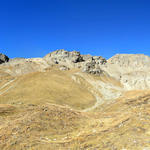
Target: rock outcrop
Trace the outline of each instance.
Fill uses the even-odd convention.
[[[58,50],[48,54],[43,58],[50,64],[57,64],[65,66],[68,68],[81,68],[82,71],[85,72],[93,74],[101,74],[102,72],[101,68],[100,66],[105,64],[106,63],[106,59],[105,59],[100,56],[83,55],[80,54],[80,52],[74,51],[70,52],[62,49],[63,50]]]
[[[133,70],[141,70],[139,71],[146,69],[148,69],[150,66],[150,57],[143,54],[118,54],[114,56],[107,61],[111,64],[115,64],[119,66],[120,67]]]
[[[120,81],[126,90],[144,89],[150,88],[150,57],[142,54],[117,54],[108,60],[107,67],[105,67],[102,69],[106,71],[106,72]]]
[[[18,58],[10,59],[9,63],[5,64],[6,72],[11,74],[12,75],[20,75],[30,73],[30,72],[43,71],[47,68],[48,68],[54,65],[58,65],[58,68],[61,70],[69,70],[73,68],[78,68],[82,70],[84,72],[92,74],[96,74],[99,75],[103,73],[103,70],[100,68],[105,65],[107,61],[103,57],[99,56],[83,55],[79,54],[81,53],[77,51],[71,51],[71,52],[61,49],[62,50],[57,50],[48,54],[43,58],[32,58],[28,59],[22,58]],[[1,54],[1,63],[6,62],[8,62],[9,58],[6,56]]]
[[[57,50],[51,53],[47,54],[44,58],[48,63],[60,64],[65,63],[75,63],[82,62],[83,60],[82,55],[81,57],[80,52],[74,51],[70,52],[62,49],[63,50]]]
[[[93,74],[97,74],[100,75],[103,71],[101,68],[101,66],[106,64],[107,60],[100,56],[93,56],[95,57],[92,56],[88,58],[86,56],[86,60],[84,56],[83,59],[85,59],[85,61],[82,67],[82,71],[85,72]]]
[[[9,60],[8,56],[4,55],[5,54],[0,53],[0,64],[4,63],[9,61]]]

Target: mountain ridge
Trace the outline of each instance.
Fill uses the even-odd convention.
[[[32,72],[41,71],[43,71],[48,68],[54,65],[58,65],[61,71],[62,70],[67,70],[75,68],[79,68],[82,72],[84,72],[92,74],[100,75],[104,72],[110,76],[111,76],[118,80],[128,89],[139,89],[137,88],[143,89],[150,88],[149,83],[149,79],[148,75],[150,70],[150,57],[146,55],[142,54],[117,54],[107,60],[101,56],[93,56],[89,54],[87,55],[81,55],[80,52],[74,51],[67,51],[63,49],[59,50],[57,50],[50,53],[46,55],[42,58],[19,58],[11,59],[5,63],[1,64],[4,65],[6,69],[7,68],[14,68],[11,70],[9,69],[5,72],[14,75],[20,75]],[[137,72],[137,75],[133,83],[133,77],[135,72]],[[137,81],[141,78],[144,78],[144,80],[139,82]]]

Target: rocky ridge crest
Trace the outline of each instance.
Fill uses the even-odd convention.
[[[15,76],[37,71],[45,71],[45,69],[50,67],[51,66],[56,65],[58,66],[60,70],[69,70],[73,68],[78,68],[83,72],[84,72],[97,75],[102,75],[105,71],[105,73],[119,81],[123,85],[124,89],[128,90],[139,89],[145,89],[150,88],[150,57],[142,54],[118,54],[107,60],[101,56],[81,55],[80,52],[74,51],[70,52],[63,49],[59,50],[57,50],[46,55],[45,57],[41,58],[33,58],[25,59],[21,58],[9,59],[6,55],[0,54],[0,62],[1,66],[5,66],[5,72]]]
[[[53,52],[46,55],[44,58],[48,63],[49,64],[56,64],[63,65],[69,68],[81,68],[82,71],[85,72],[93,74],[101,74],[102,70],[101,71],[100,65],[104,65],[107,61],[103,57],[99,56],[94,56],[94,57],[90,55],[81,55],[80,52],[74,51],[70,52],[65,50],[57,50]]]

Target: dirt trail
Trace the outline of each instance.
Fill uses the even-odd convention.
[[[4,88],[11,83],[15,81],[15,79],[14,79],[12,80],[11,80],[4,84],[0,89],[0,90]]]
[[[92,107],[84,109],[83,112],[87,112],[93,110],[99,106],[102,102],[103,100],[96,94],[92,94],[95,96],[96,102]]]
[[[16,79],[12,79],[14,80],[11,80],[4,84],[0,89],[0,95],[1,95],[7,92],[15,86],[15,84],[14,84],[10,86],[5,90],[3,92],[3,89],[7,87],[9,85],[15,81],[16,81]]]
[[[89,108],[87,108],[83,110],[84,112],[93,110],[102,104],[107,101],[110,101],[116,99],[121,96],[123,91],[121,87],[117,86],[114,84],[110,82],[104,82],[101,80],[96,80],[92,77],[91,77],[86,74],[85,74],[78,72],[79,73],[75,73],[72,77],[73,80],[79,84],[80,84],[80,80],[81,78],[90,85],[91,85],[91,88],[88,88],[89,92],[91,92],[95,98],[96,102],[94,105]]]
[[[91,85],[92,85],[93,88],[88,90],[94,95],[92,96],[94,96],[96,101],[94,105],[90,107],[83,110],[81,111],[86,112],[93,110],[99,106],[99,105],[103,103],[103,99],[96,93],[99,93],[99,90],[98,92],[94,86],[94,84],[92,84],[92,81],[88,81],[91,79],[88,79],[82,75],[78,73],[78,75],[76,72],[76,74],[72,76],[72,79],[79,84],[79,81],[77,79],[77,75],[83,78]]]

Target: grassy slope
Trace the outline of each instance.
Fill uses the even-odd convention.
[[[28,74],[18,78],[18,79],[15,83],[13,88],[6,93],[0,96],[0,103],[25,103],[38,104],[51,103],[71,106],[74,108],[79,109],[83,109],[89,107],[95,103],[95,100],[92,94],[88,91],[86,86],[82,85],[79,85],[72,80],[70,74],[73,72],[67,71],[63,72],[56,69],[54,69],[47,72],[41,73],[39,72]]]
[[[23,149],[23,150],[30,149],[46,150],[47,149],[59,149],[61,145],[56,142],[71,140],[68,138],[71,137],[71,138],[76,134],[85,126],[88,121],[88,117],[80,112],[75,111],[66,106],[64,107],[58,105],[54,105],[48,104],[46,105],[41,105],[39,106],[35,105],[33,106],[25,105],[13,107],[13,110],[10,106],[6,105],[1,106],[0,108],[3,108],[4,112],[0,111],[0,121],[1,119],[0,128],[0,132],[1,136],[0,141],[0,149],[18,150]],[[61,146],[65,148],[67,146]]]
[[[150,137],[150,91],[130,91],[124,94],[122,97],[111,103],[105,103],[95,110],[95,112],[80,112],[75,109],[81,109],[92,106],[95,101],[92,95],[88,91],[89,86],[84,79],[80,84],[76,84],[71,78],[72,71],[66,71],[64,72],[54,69],[43,73],[33,73],[19,77],[14,88],[10,90],[6,93],[0,96],[0,149],[11,150],[35,150],[65,150],[69,149],[74,150],[83,150],[87,149],[91,150],[95,149],[102,150],[109,150],[114,149],[119,150],[123,149],[134,150],[140,150],[150,146],[149,135]],[[97,80],[102,80],[105,82],[113,82],[119,86],[119,83],[117,83],[111,79],[103,77],[93,77]],[[61,105],[68,105],[71,107],[65,106]]]
[[[9,106],[2,105],[1,107],[5,107],[8,109],[4,113],[0,112],[0,116],[1,121],[0,128],[1,137],[0,142],[0,149],[13,150],[13,149],[18,150],[22,149],[27,150],[37,149],[38,150],[56,150],[54,149],[64,150],[68,149],[75,150],[96,149],[100,150],[123,149],[135,150],[140,150],[147,147],[150,147],[149,139],[150,131],[150,118],[149,120],[150,112],[150,91],[147,91],[146,95],[142,92],[135,98],[130,92],[130,96],[128,99],[122,98],[111,104],[102,105],[100,110],[96,112],[81,112],[77,111],[65,106],[55,105],[50,104],[38,105],[16,105],[13,109]]]

